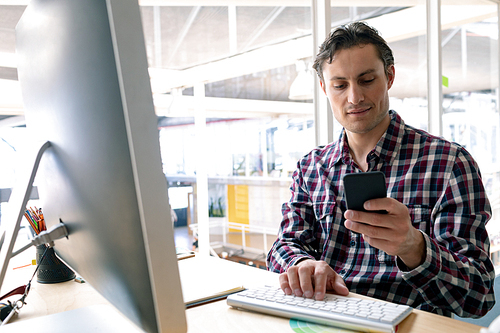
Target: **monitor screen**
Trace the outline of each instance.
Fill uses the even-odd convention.
[[[16,29],[19,79],[24,101],[27,127],[40,141],[50,141],[50,146],[43,154],[35,181],[37,185],[46,223],[49,228],[62,220],[69,232],[68,239],[56,240],[54,249],[61,258],[119,310],[146,332],[186,332],[185,311],[180,284],[167,192],[167,182],[162,172],[156,115],[154,111],[140,11],[137,0],[50,0],[31,0]]]

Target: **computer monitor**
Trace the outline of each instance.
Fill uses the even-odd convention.
[[[140,11],[137,0],[31,0],[16,29],[19,79],[24,100],[27,129],[40,140],[51,142],[41,158],[36,180],[46,224],[50,227],[62,221],[69,231],[69,238],[55,241],[54,249],[61,258],[127,317],[146,332],[186,332],[185,311],[178,270],[167,192],[167,182],[162,172],[156,115],[154,111]]]

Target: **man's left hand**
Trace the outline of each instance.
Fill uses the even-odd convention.
[[[422,264],[425,259],[425,241],[423,236],[420,231],[413,227],[409,214],[408,209],[405,205],[392,198],[383,198],[366,201],[363,208],[370,211],[386,210],[387,214],[349,210],[344,213],[346,228],[363,235],[365,241],[369,243],[370,245],[383,251],[390,255],[398,256],[405,264],[409,269],[413,269]]]

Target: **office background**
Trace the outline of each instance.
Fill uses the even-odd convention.
[[[262,260],[277,232],[282,202],[287,201],[290,178],[297,159],[314,147],[337,139],[341,127],[334,122],[311,67],[315,51],[329,29],[356,20],[363,20],[378,29],[394,51],[396,63],[396,81],[390,92],[391,106],[409,124],[464,145],[479,163],[494,213],[488,227],[492,242],[492,256],[498,266],[500,245],[500,200],[499,37],[499,1],[481,0],[389,0],[378,1],[350,0],[140,0],[152,88],[157,116],[164,173],[169,184],[170,205],[177,214],[176,229],[186,233],[187,240],[182,246],[190,247],[192,240],[199,238],[199,251],[238,255],[249,262]],[[14,29],[26,6],[27,0],[0,0],[0,187],[1,209],[5,209],[6,199],[16,177],[16,165],[23,160],[22,150],[31,144],[30,132],[24,125],[22,98],[17,79]]]

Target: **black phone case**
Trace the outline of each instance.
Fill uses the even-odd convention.
[[[366,211],[363,207],[364,202],[371,199],[380,198],[385,198],[387,195],[385,176],[381,171],[374,171],[372,172],[367,172],[347,174],[343,177],[344,189],[346,198],[347,208],[351,210]],[[386,213],[385,211],[381,211],[378,213]]]

